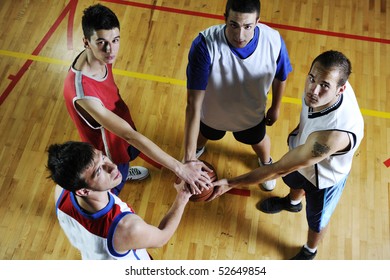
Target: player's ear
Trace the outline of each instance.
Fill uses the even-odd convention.
[[[342,85],[344,86],[339,87],[337,95],[341,95],[345,90],[346,88],[346,84]]]
[[[89,47],[89,41],[84,37],[83,39],[84,47],[87,48]]]
[[[81,188],[83,189],[76,190],[75,193],[76,195],[81,196],[88,196],[90,192],[91,191],[85,188]]]

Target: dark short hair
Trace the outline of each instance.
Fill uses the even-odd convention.
[[[84,14],[82,18],[82,26],[84,37],[89,40],[96,30],[111,30],[115,28],[120,29],[120,24],[118,19],[114,12],[107,7],[100,4],[96,4],[88,7],[84,10]]]
[[[84,179],[81,177],[81,173],[92,164],[95,154],[95,149],[91,144],[82,142],[69,141],[62,144],[53,144],[48,147],[48,157],[47,168],[50,173],[49,177],[57,184],[61,186],[61,187],[70,191],[75,191],[83,188],[87,188],[88,186]]]
[[[261,5],[260,0],[227,0],[225,12],[225,19],[227,19],[229,15],[230,10],[232,10],[236,12],[245,13],[252,13],[256,12],[257,14],[257,18],[261,17],[260,16]]]
[[[338,51],[333,50],[329,50],[324,52],[318,56],[314,59],[310,68],[310,72],[315,62],[318,62],[323,68],[328,69],[337,68],[340,72],[340,77],[338,82],[338,86],[343,86],[347,81],[352,71],[352,68],[350,60],[342,53]]]

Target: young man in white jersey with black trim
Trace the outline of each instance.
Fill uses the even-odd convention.
[[[184,161],[189,162],[201,156],[208,140],[221,140],[227,131],[232,132],[236,140],[247,145],[251,145],[257,156],[257,161],[260,166],[272,163],[270,138],[266,133],[266,127],[274,124],[278,118],[283,93],[285,88],[287,76],[292,70],[287,50],[281,35],[275,30],[259,22],[261,4],[259,0],[227,0],[225,15],[225,24],[213,26],[201,32],[193,42],[188,56],[187,77],[187,102],[185,126],[185,150]],[[275,179],[262,183],[263,190],[271,191],[275,186]],[[272,86],[272,104],[266,112],[267,96]]]
[[[292,212],[299,212],[302,208],[302,198],[306,198],[306,215],[309,229],[307,241],[298,254],[291,259],[298,260],[310,260],[315,258],[318,244],[322,240],[331,217],[340,198],[352,166],[353,158],[364,136],[364,121],[354,92],[348,81],[351,70],[351,63],[345,55],[337,51],[326,51],[314,59],[306,80],[299,125],[290,134],[288,138],[289,152],[273,164],[258,168],[246,174],[230,179],[223,179],[214,183],[216,189],[210,200],[221,195],[234,187],[253,184],[280,177],[290,188],[289,194],[284,197],[272,197],[258,203],[257,208],[266,213],[274,214],[284,210]]]
[[[50,172],[50,176],[56,184],[55,193],[56,212],[60,225],[72,245],[80,251],[82,259],[91,260],[113,259],[128,260],[150,260],[151,258],[145,248],[155,248],[163,246],[171,238],[178,226],[191,194],[184,186],[184,181],[180,184],[175,184],[177,195],[170,209],[161,221],[158,228],[146,223],[142,218],[135,214],[132,208],[110,191],[122,181],[122,174],[116,165],[108,157],[88,143],[70,141],[63,144],[52,144],[48,150],[48,162],[47,167]]]

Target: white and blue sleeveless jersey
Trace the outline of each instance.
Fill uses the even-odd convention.
[[[310,134],[314,132],[334,130],[347,132],[350,138],[351,145],[349,150],[336,153],[328,157],[315,165],[298,170],[302,175],[314,185],[321,189],[327,188],[336,185],[339,181],[344,180],[351,170],[353,157],[363,138],[364,134],[364,121],[354,92],[349,82],[346,82],[346,89],[340,97],[337,103],[319,112],[313,112],[313,109],[306,105],[303,96],[302,101],[302,108],[300,118],[299,130],[295,133],[290,134],[288,141],[290,150],[305,143]]]
[[[187,89],[206,90],[201,113],[201,121],[212,128],[227,131],[240,131],[253,127],[261,122],[264,118],[268,93],[274,78],[284,81],[292,69],[284,43],[279,33],[275,30],[263,24],[258,23],[255,29],[254,37],[245,48],[240,49],[234,48],[229,44],[225,36],[226,24],[213,26],[201,32],[199,36],[194,41],[189,54],[189,63],[187,67]]]
[[[97,212],[92,214],[85,211],[78,204],[74,194],[64,189],[56,203],[56,209],[57,215],[60,225],[65,233],[71,244],[80,251],[82,260],[107,260],[111,259],[138,260],[150,260],[150,257],[146,249],[130,250],[126,252],[118,252],[114,249],[113,242],[113,236],[119,222],[125,215],[134,214],[133,209],[125,203],[118,197],[114,194],[108,193],[109,197],[109,202],[104,208]]]

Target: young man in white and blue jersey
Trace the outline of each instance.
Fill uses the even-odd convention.
[[[291,259],[308,260],[314,259],[317,253],[317,247],[324,235],[327,227],[341,196],[351,169],[354,156],[364,136],[364,121],[353,89],[348,81],[351,70],[351,64],[348,58],[340,52],[331,50],[321,54],[314,59],[306,80],[305,89],[302,99],[302,107],[299,125],[290,134],[288,138],[289,152],[273,164],[258,168],[246,174],[230,179],[223,179],[214,183],[215,191],[210,199],[211,200],[234,187],[253,184],[283,176],[283,180],[290,188],[289,194],[284,197],[272,197],[258,203],[257,208],[266,213],[274,214],[284,210],[292,212],[299,212],[302,208],[302,198],[306,198],[306,215],[309,229],[307,241],[298,254]]]
[[[185,127],[185,149],[184,162],[196,160],[205,150],[205,145],[208,140],[221,140],[227,131],[232,132],[237,141],[251,146],[255,152],[260,166],[272,163],[270,138],[266,133],[266,127],[274,124],[279,115],[282,96],[285,89],[287,76],[292,70],[286,46],[280,34],[275,30],[259,22],[261,4],[259,0],[227,0],[225,15],[225,24],[213,26],[203,31],[195,38],[189,51],[187,71],[187,101]],[[272,190],[275,186],[275,180],[261,183],[264,190]],[[266,112],[268,93],[272,87],[272,104]]]
[[[115,187],[122,181],[122,174],[116,165],[104,153],[94,148],[90,143],[69,141],[63,144],[52,144],[48,150],[48,162],[47,167],[50,172],[50,177],[56,183],[55,192],[56,213],[60,225],[72,245],[80,251],[81,258],[87,260],[151,260],[150,256],[146,249],[160,247],[166,244],[173,235],[179,224],[186,205],[191,194],[184,186],[184,181],[179,184],[174,184],[177,194],[172,206],[161,221],[158,227],[149,224],[136,214],[132,208],[111,191]]]

